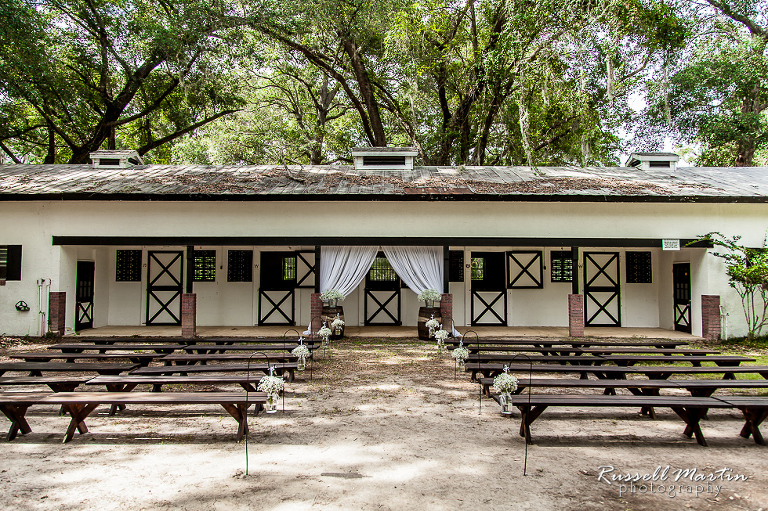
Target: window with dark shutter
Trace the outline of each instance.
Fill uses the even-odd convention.
[[[550,251],[550,264],[551,282],[573,282],[573,268],[572,251]]]
[[[228,250],[228,263],[227,278],[228,282],[252,282],[253,268],[253,250]]]
[[[21,245],[0,245],[0,280],[13,281],[21,281]]]
[[[652,261],[651,252],[626,252],[626,283],[652,283]]]
[[[142,254],[142,250],[116,250],[116,282],[137,282],[141,281],[141,274]]]
[[[216,250],[195,250],[193,253],[193,281],[198,282],[215,282],[216,266]]]

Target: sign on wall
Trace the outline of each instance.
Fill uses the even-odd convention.
[[[680,249],[680,239],[662,239],[662,250],[679,251]]]

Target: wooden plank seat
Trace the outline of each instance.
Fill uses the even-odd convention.
[[[190,353],[172,354],[164,356],[159,360],[167,365],[190,365],[198,363],[205,364],[208,362],[223,361],[266,361],[275,363],[298,362],[298,356],[288,353],[277,353],[261,354],[257,352],[245,352],[204,354]],[[308,358],[311,358],[311,353]]]
[[[38,404],[61,405],[71,418],[63,441],[68,443],[73,437],[76,430],[82,433],[89,432],[84,420],[101,404],[116,405],[150,405],[155,404],[162,405],[219,404],[239,423],[236,437],[239,442],[248,431],[246,407],[253,404],[260,405],[266,403],[267,397],[265,393],[228,392],[175,392],[165,393],[143,392],[64,392],[46,394],[34,393],[0,393],[0,407],[5,414],[7,406],[11,413],[5,415],[13,422],[8,435],[9,440],[15,438],[17,432],[28,433],[31,429],[25,419],[26,412],[30,405]]]
[[[96,344],[84,342],[79,342],[75,343],[64,343],[48,346],[48,350],[58,350],[64,353],[81,353],[84,351],[98,351],[99,353],[116,352],[124,351],[133,353],[146,352],[154,352],[160,354],[169,354],[179,349],[183,348],[187,344],[175,344],[171,343],[163,344],[123,344]]]
[[[477,345],[465,346],[471,354],[504,352],[511,353],[536,353],[544,355],[558,355],[562,356],[577,355],[629,354],[681,355],[718,355],[721,351],[704,349],[666,348],[644,347],[586,347],[574,348],[570,346],[563,346],[541,347],[516,345],[518,346],[482,346],[478,349]],[[452,349],[458,345],[447,347]]]
[[[229,337],[199,337],[187,341],[187,344],[209,344],[232,345],[260,345],[264,344],[269,345],[298,345],[298,339],[268,338]],[[322,339],[307,338],[303,338],[303,343],[309,347],[313,345],[320,346]]]
[[[122,337],[103,337],[79,336],[77,343],[86,343],[102,345],[123,344],[175,344],[184,345],[189,343],[189,340],[181,337]],[[67,337],[64,339],[71,339],[71,337]]]
[[[223,353],[241,351],[250,352],[281,352],[290,353],[299,344],[282,344],[260,345],[256,346],[252,345],[228,345],[206,344],[185,345],[182,350],[188,353],[207,354]],[[307,346],[311,353],[318,348],[318,346]]]
[[[544,372],[557,373],[581,373],[584,379],[590,372],[600,379],[625,379],[627,374],[641,374],[653,379],[667,379],[673,375],[710,374],[723,374],[723,379],[735,379],[735,374],[759,374],[764,378],[768,379],[768,366],[713,366],[700,367],[680,366],[607,366],[569,365],[549,364],[533,365],[517,363],[513,364],[487,363],[467,362],[464,370],[472,373],[472,381],[477,381],[477,373],[487,377],[493,377],[501,373],[506,365],[511,373],[518,375],[525,375]]]
[[[144,367],[131,371],[131,375],[166,375],[178,373],[183,374],[223,372],[234,372],[247,373],[250,371],[262,372],[268,374],[270,368],[273,368],[276,375],[282,376],[289,382],[294,380],[295,374],[299,363],[264,363],[236,364],[224,363],[223,364],[189,365],[154,366]]]
[[[0,377],[6,372],[25,372],[32,376],[42,376],[42,372],[61,372],[111,374],[118,374],[124,371],[130,371],[141,366],[136,363],[79,363],[57,362],[6,362],[0,364]]]
[[[26,352],[24,353],[16,353],[9,356],[13,359],[22,359],[29,362],[37,361],[42,362],[47,362],[53,360],[64,360],[67,362],[73,363],[79,360],[104,360],[127,359],[142,366],[146,366],[154,360],[164,356],[162,353],[136,353],[132,352],[122,353],[54,353]]]
[[[572,356],[512,354],[470,354],[466,361],[483,363],[496,362],[506,362],[525,363],[529,361],[534,362],[555,362],[563,364],[576,364],[597,365],[611,363],[622,366],[630,366],[640,363],[650,362],[677,363],[689,363],[699,368],[703,362],[712,362],[719,366],[737,366],[744,362],[755,362],[755,359],[741,356],[721,355],[707,355],[703,356],[693,355],[613,355],[576,355]]]
[[[740,379],[736,380],[710,379],[602,379],[598,380],[571,378],[518,378],[518,388],[515,394],[520,394],[527,388],[565,388],[588,389],[613,389],[624,388],[637,395],[659,395],[660,389],[683,389],[696,397],[709,397],[720,389],[768,389],[768,380],[754,380]],[[479,381],[484,395],[491,397],[490,389],[493,384],[493,378],[480,378]]]
[[[141,375],[130,374],[114,376],[98,376],[88,380],[85,385],[104,385],[110,392],[129,392],[133,390],[139,385],[152,385],[152,392],[162,392],[162,385],[188,385],[192,384],[209,385],[220,385],[235,384],[239,385],[248,392],[256,392],[256,386],[260,380],[260,376],[247,374],[239,375],[228,374],[224,375],[194,374],[184,376],[178,375]]]
[[[480,339],[476,340],[472,338],[466,339],[460,339],[454,338],[445,340],[447,345],[458,345],[461,340],[465,347],[472,346],[522,346],[549,347],[558,346],[583,347],[642,347],[665,348],[676,348],[679,346],[687,346],[689,342],[682,340],[658,339],[648,339],[635,341],[621,340],[598,340],[586,339],[582,340],[568,339],[540,339],[536,338],[524,339]]]
[[[48,377],[38,376],[25,376],[23,377],[0,377],[0,386],[22,386],[47,385],[53,392],[70,392],[75,390],[79,385],[84,384],[90,380],[91,376],[52,376]]]
[[[652,408],[665,407],[671,408],[686,424],[684,435],[689,437],[695,436],[697,443],[703,446],[708,445],[698,423],[709,408],[738,408],[744,413],[745,424],[740,433],[742,437],[752,435],[758,445],[766,445],[758,428],[768,412],[768,398],[752,398],[742,400],[738,397],[725,396],[718,398],[713,397],[649,396],[640,395],[624,396],[549,394],[513,395],[510,402],[521,411],[521,425],[519,435],[524,437],[527,443],[532,443],[530,427],[546,408],[555,406],[566,407],[648,407]]]

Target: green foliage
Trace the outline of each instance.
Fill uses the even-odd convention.
[[[748,338],[753,339],[759,336],[763,327],[768,323],[768,300],[766,294],[768,290],[768,250],[764,243],[762,248],[752,248],[739,244],[741,236],[726,237],[716,232],[712,232],[700,238],[710,242],[715,246],[725,249],[725,252],[715,252],[714,255],[722,259],[725,265],[730,285],[737,292],[741,299],[741,303],[748,329]]]

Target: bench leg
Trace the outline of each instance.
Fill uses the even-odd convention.
[[[522,416],[519,435],[525,438],[527,444],[533,444],[530,432],[530,426],[548,406],[539,406],[531,407],[527,405],[519,405],[518,407]]]
[[[688,437],[695,436],[698,444],[706,447],[707,443],[700,428],[699,422],[706,409],[702,408],[684,407],[672,407],[673,411],[687,424],[686,428],[683,434]]]
[[[230,403],[221,403],[221,405],[238,423],[238,428],[236,438],[238,442],[242,440],[243,436],[248,433],[247,416],[247,410],[244,404],[239,404],[236,406]]]
[[[62,443],[67,443],[73,438],[75,430],[79,431],[80,434],[88,433],[88,429],[84,421],[97,407],[97,404],[91,404],[83,405],[75,404],[63,405],[71,417],[71,420]]]
[[[766,444],[759,429],[759,425],[768,417],[768,408],[756,409],[747,407],[741,409],[745,419],[745,423],[739,435],[747,439],[751,434],[757,444],[765,446]]]
[[[4,404],[0,405],[0,409],[11,422],[11,425],[5,439],[8,441],[14,440],[20,430],[23,435],[31,432],[31,428],[25,418],[25,414],[30,405],[16,405]]]

